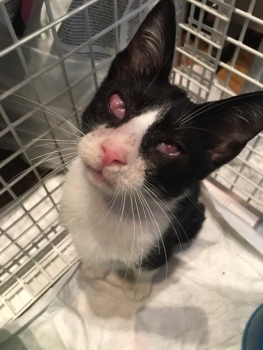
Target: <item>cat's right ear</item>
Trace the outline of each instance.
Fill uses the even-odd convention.
[[[175,6],[173,0],[161,0],[149,13],[141,25],[126,49],[119,53],[114,60],[110,68],[107,79],[125,80],[128,75],[138,76],[139,75],[143,75],[151,79],[155,78],[167,81],[171,70],[174,53],[175,39],[175,29],[176,25],[175,20]]]

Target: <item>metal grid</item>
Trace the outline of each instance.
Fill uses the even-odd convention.
[[[107,19],[102,24],[94,21],[94,15],[102,2],[98,0],[81,1],[83,0],[65,1],[65,12],[58,14],[55,2],[44,0],[40,10],[41,16],[45,15],[45,21],[19,39],[14,29],[10,7],[18,1],[0,1],[0,70],[1,74],[0,91],[0,152],[7,156],[1,157],[0,172],[0,327],[17,317],[54,283],[76,262],[77,258],[69,237],[59,224],[58,217],[58,206],[63,176],[57,174],[65,169],[74,156],[76,143],[80,134],[79,125],[81,114],[97,88],[112,59],[120,48],[120,38],[121,26],[132,20],[135,31],[154,0],[135,0],[131,9],[127,12],[128,0],[122,0],[122,7],[117,0],[104,0],[103,4],[109,11]],[[82,23],[85,35],[76,39],[73,46],[68,44],[60,38],[63,27]],[[107,55],[96,54],[96,43],[104,39],[111,43]],[[21,195],[18,190],[30,181],[27,191]],[[17,170],[19,164],[23,164],[21,172]],[[48,40],[52,43],[48,48],[46,44]],[[15,169],[14,176],[9,175]]]
[[[262,38],[263,28],[263,13],[260,0],[243,1],[237,0],[186,0],[185,4],[189,9],[189,15],[185,22],[179,24],[181,43],[176,49],[175,81],[186,88],[193,100],[197,102],[220,99],[236,95],[238,93],[260,90],[263,88],[263,42]],[[212,178],[218,183],[233,194],[252,210],[256,209],[257,215],[262,216],[263,206],[263,137],[261,133],[248,144],[245,150],[233,161],[215,173]],[[256,35],[259,43],[257,48],[250,44],[246,37],[253,30],[257,31]],[[242,58],[249,60],[248,69],[244,69],[239,63]],[[227,48],[231,50],[231,55],[224,60],[224,54]],[[232,89],[234,78],[239,82],[238,89]],[[204,20],[208,18],[210,21]]]
[[[41,3],[41,16],[45,14],[45,21],[34,26],[32,30],[19,39],[14,29],[9,6],[12,0],[0,1],[0,69],[1,75],[0,90],[0,205],[0,327],[17,317],[54,283],[68,269],[74,264],[77,258],[69,238],[58,222],[58,206],[63,176],[56,174],[65,169],[74,155],[81,114],[99,84],[116,52],[122,47],[121,40],[122,25],[133,21],[134,30],[138,27],[149,7],[155,0],[134,0],[129,12],[125,11],[125,6],[131,1],[123,0],[125,5],[121,6],[119,0],[103,0],[108,7],[108,18],[104,25],[94,28],[94,12],[102,2],[102,0],[66,0],[65,13],[58,13],[54,2],[45,0],[33,3]],[[233,13],[245,18],[244,28],[254,21],[261,26],[263,22],[252,14],[255,1],[251,2],[249,11],[245,12],[235,7],[234,1],[213,0],[219,8],[208,6],[207,1],[181,0],[177,4],[177,14],[180,19],[178,39],[183,45],[177,45],[173,81],[185,87],[193,99],[199,102],[208,100],[210,91],[216,88],[221,93],[217,97],[230,96],[234,94],[228,87],[228,82],[232,73],[238,74],[251,84],[244,89],[252,90],[255,86],[262,89],[261,76],[256,68],[247,75],[234,68],[240,49],[248,51],[261,61],[263,54],[252,49],[242,43],[242,36],[237,40],[230,37],[227,32]],[[263,136],[259,136],[235,162],[213,176],[223,184],[262,211],[259,195],[262,191],[261,142]],[[83,23],[85,35],[73,45],[65,46],[61,39],[62,27],[70,24],[70,20]],[[237,47],[230,65],[219,61],[225,42],[230,42]],[[103,39],[111,41],[108,57],[101,57],[96,51],[96,43]],[[219,65],[231,73],[224,81],[218,80],[216,74]],[[207,12],[214,15],[215,19],[211,28],[204,24],[203,20]],[[183,20],[188,4],[190,5],[190,16],[185,24]],[[205,52],[199,48],[199,41],[203,41],[208,45]],[[200,7],[200,18],[194,20],[194,9]],[[22,194],[18,190],[30,181],[26,192]],[[244,190],[241,181],[248,183],[254,188]],[[248,172],[253,170],[259,175],[255,181]],[[18,170],[21,160],[25,166]],[[7,149],[5,158],[1,155]],[[230,183],[224,182],[226,177]],[[45,45],[50,41],[52,45]]]

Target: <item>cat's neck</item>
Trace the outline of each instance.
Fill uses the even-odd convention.
[[[169,216],[173,215],[173,211],[180,205],[181,200],[186,197],[185,193],[182,194],[172,199],[165,200],[152,191],[150,194],[148,190],[143,190],[133,193],[122,192],[110,194],[107,194],[100,189],[93,186],[93,192],[98,201],[100,201],[102,210],[110,212],[118,217],[123,216],[123,217],[132,218],[136,220],[144,219],[146,217],[150,217],[154,219],[157,213],[165,216]]]

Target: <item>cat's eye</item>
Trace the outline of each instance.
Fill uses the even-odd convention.
[[[118,94],[112,94],[114,95],[110,96],[109,103],[109,107],[111,111],[117,118],[121,119],[124,117],[125,113],[125,105],[124,103]]]
[[[160,142],[156,147],[157,150],[164,154],[168,155],[172,157],[176,157],[182,154],[180,147],[175,144],[163,142]]]

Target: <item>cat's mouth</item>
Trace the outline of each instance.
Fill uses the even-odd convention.
[[[109,185],[110,185],[109,181],[106,179],[101,170],[94,169],[94,168],[88,165],[86,165],[87,168],[92,177],[92,179],[96,181],[97,182],[103,183]]]
[[[101,170],[98,170],[91,167],[92,166],[87,165],[88,170],[94,180],[95,179],[96,181],[103,182],[109,182],[105,179],[104,175],[103,175]]]

